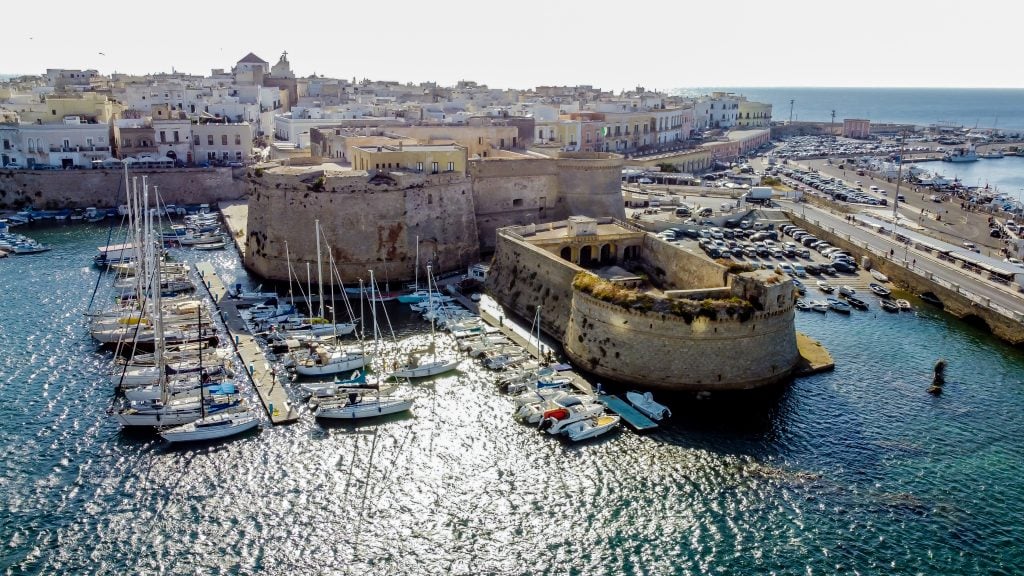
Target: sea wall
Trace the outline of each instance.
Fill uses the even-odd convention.
[[[0,209],[26,208],[47,209],[98,207],[115,207],[126,202],[123,171],[112,169],[55,171],[13,170],[0,171]],[[137,178],[140,186],[144,175],[151,188],[156,187],[163,202],[169,204],[213,203],[221,200],[238,199],[246,197],[248,188],[244,179],[245,169],[219,168],[136,169],[130,172],[129,179]]]
[[[496,242],[496,230],[501,227],[563,220],[568,216],[564,203],[560,198],[558,168],[554,160],[547,158],[488,158],[469,162],[468,172],[472,181],[473,198],[480,246],[485,252],[494,249]]]
[[[315,221],[319,220],[322,231],[321,246],[324,268],[329,264],[328,250],[338,269],[343,282],[354,283],[361,279],[368,280],[368,270],[373,270],[380,286],[414,279],[418,237],[421,268],[432,261],[435,273],[464,269],[478,260],[479,249],[470,181],[462,174],[396,174],[371,176],[365,173],[306,173],[302,179],[294,175],[268,172],[253,180],[254,189],[249,201],[247,251],[243,262],[248,269],[264,278],[287,281],[289,255],[293,271],[301,280],[306,278],[306,261],[311,263],[311,273],[316,274],[317,241],[314,233]]]
[[[680,316],[628,309],[574,290],[569,321],[563,340],[565,352],[573,362],[590,372],[620,382],[669,391],[738,390],[760,387],[787,379],[799,358],[794,327],[794,309],[792,305],[755,312],[745,320],[722,313],[716,319],[700,316],[688,320]]]
[[[998,337],[1014,345],[1024,344],[1024,318],[1011,318],[973,300],[953,287],[948,287],[932,279],[927,272],[913,270],[892,261],[867,252],[864,248],[850,241],[846,237],[833,233],[797,214],[788,214],[793,222],[819,238],[850,252],[859,260],[865,256],[870,258],[873,268],[877,268],[894,283],[908,291],[917,294],[928,292],[934,293],[943,304],[945,310],[956,317],[965,319],[978,318]]]

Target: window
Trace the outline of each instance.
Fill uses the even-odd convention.
[[[417,171],[423,172],[423,163],[421,162],[417,162],[416,167]]]
[[[242,161],[242,152],[240,151],[236,151],[235,154],[236,160]]]
[[[448,170],[449,172],[453,172],[455,170],[455,166],[454,162],[449,162],[448,165]]]
[[[52,110],[51,111],[52,115],[55,116],[56,116],[56,110],[54,109]]]
[[[211,133],[209,136],[208,134],[208,145],[212,146],[213,144],[214,146],[214,137]]]
[[[162,143],[166,143],[166,135],[165,131],[161,130],[160,133],[160,142]]]
[[[126,138],[124,139],[123,140],[123,147],[130,147],[132,146],[132,142],[130,138]]]
[[[221,144],[224,146],[228,145],[228,137],[225,133],[225,135],[221,135]]]
[[[240,135],[236,134],[235,137],[235,145],[241,145],[241,139]]]
[[[433,174],[437,174],[439,170],[439,166],[438,162],[432,162],[432,172]]]
[[[519,198],[515,199],[513,199],[513,204],[512,202],[513,207],[521,207],[523,204],[523,200]]]
[[[178,143],[179,141],[179,131],[175,130],[173,133],[173,141],[174,143]]]

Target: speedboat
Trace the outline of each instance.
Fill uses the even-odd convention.
[[[669,408],[655,401],[651,392],[637,392],[631,391],[626,393],[627,400],[638,410],[647,416],[654,420],[659,421],[667,417],[671,417],[671,412]]]
[[[911,311],[913,308],[911,304],[908,300],[904,299],[898,299],[894,301],[901,311]]]
[[[593,412],[595,416],[604,412],[603,405],[598,403],[594,397],[583,394],[572,394],[562,390],[551,390],[544,393],[534,392],[538,401],[525,403],[519,406],[516,412],[516,417],[529,424],[538,424],[547,413],[560,408],[573,407],[578,407],[578,409]]]
[[[851,306],[847,303],[841,300],[834,298],[828,298],[827,301],[829,308],[837,312],[845,314],[850,314],[851,310]]]
[[[870,283],[869,287],[872,292],[878,296],[886,299],[891,297],[891,291],[883,286],[879,284],[875,283]]]
[[[543,430],[553,435],[559,434],[569,425],[578,421],[601,416],[604,412],[605,406],[598,402],[586,402],[576,394],[554,401],[552,407],[542,413],[539,426]]]
[[[580,441],[598,436],[608,431],[614,427],[619,423],[620,419],[619,415],[602,415],[595,418],[590,418],[572,423],[567,426],[563,429],[563,433],[573,441]]]
[[[887,299],[880,299],[880,305],[883,310],[894,313],[899,312],[900,308],[896,303],[891,300]]]

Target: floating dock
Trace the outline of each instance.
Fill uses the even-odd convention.
[[[248,331],[241,319],[235,306],[226,298],[227,290],[209,262],[196,263],[196,269],[203,284],[216,304],[238,356],[242,361],[247,373],[263,404],[272,424],[277,425],[296,422],[299,418],[296,409],[292,406],[286,388],[278,382],[276,376],[259,345]]]
[[[607,394],[602,394],[597,398],[610,410],[618,415],[636,431],[641,432],[657,428],[658,424],[640,412],[627,402],[615,395]]]

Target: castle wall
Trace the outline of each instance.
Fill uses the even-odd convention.
[[[116,169],[98,169],[94,170],[41,171],[25,170],[0,170],[0,209],[31,207],[42,209],[101,207],[115,207],[126,202],[123,171]],[[150,187],[156,186],[163,202],[169,204],[213,203],[222,200],[245,198],[248,188],[244,179],[245,169],[220,168],[197,169],[174,168],[162,169],[130,170],[128,178],[137,177],[141,188],[142,176],[146,176]]]
[[[656,313],[634,311],[601,301],[580,292],[574,292],[569,320],[563,339],[565,352],[574,363],[593,373],[616,381],[669,391],[732,390],[748,389],[786,380],[799,357],[794,327],[794,307],[756,313],[745,321],[727,317],[716,321],[699,315],[689,323],[680,317]]]
[[[559,186],[568,214],[595,217],[613,217],[625,221],[625,211],[621,188],[621,174],[623,159],[620,155],[600,153],[561,153],[557,160],[557,170],[559,181]]]
[[[676,245],[664,241],[648,233],[643,240],[642,257],[649,275],[654,278],[666,289],[690,289],[723,287],[726,283],[727,268],[703,256],[681,249]]]
[[[486,282],[486,290],[504,306],[524,318],[533,318],[537,305],[542,307],[541,318],[542,330],[560,339],[564,333],[568,322],[572,297],[572,284],[575,274],[583,269],[555,255],[526,243],[511,232],[503,231],[497,244]]]
[[[480,244],[483,250],[494,249],[496,241],[496,230],[501,227],[563,220],[569,216],[560,197],[558,167],[553,159],[543,158],[473,160],[469,164]]]
[[[243,262],[247,268],[263,277],[276,280],[288,280],[286,244],[293,270],[303,280],[306,275],[305,262],[310,262],[314,275],[316,266],[316,241],[313,222],[318,218],[325,237],[322,241],[323,262],[326,268],[328,246],[344,283],[368,279],[368,270],[372,269],[380,285],[414,279],[418,235],[422,278],[426,263],[432,260],[435,273],[464,269],[478,260],[479,249],[470,182],[462,174],[392,174],[390,178],[373,177],[360,173],[353,175],[324,175],[322,189],[316,190],[316,178],[306,178],[309,182],[300,181],[294,176],[267,174],[260,178],[249,201],[248,250]]]

